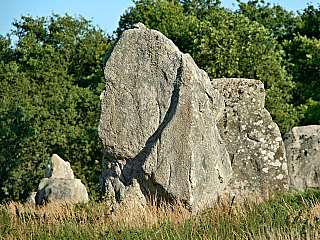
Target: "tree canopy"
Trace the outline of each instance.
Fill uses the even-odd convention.
[[[19,38],[15,47],[10,47],[10,39],[1,36],[0,89],[1,108],[0,113],[0,129],[1,133],[0,144],[0,169],[1,173],[0,190],[1,200],[18,200],[25,199],[31,191],[35,191],[39,182],[44,175],[44,167],[54,152],[71,163],[76,176],[84,182],[92,195],[97,195],[99,191],[100,160],[102,156],[97,131],[99,116],[99,95],[104,87],[104,80],[102,68],[103,58],[112,43],[102,31],[92,26],[90,22],[81,17],[75,18],[53,14],[49,17],[33,18],[29,16],[23,17],[20,21],[13,22],[16,29],[13,33]]]

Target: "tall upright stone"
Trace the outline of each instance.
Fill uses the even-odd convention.
[[[104,193],[117,201],[127,200],[131,198],[143,202],[143,197],[148,196],[161,198],[169,200],[178,199],[183,201],[195,211],[200,210],[212,205],[218,195],[226,186],[232,174],[230,160],[223,142],[216,127],[216,122],[222,115],[224,107],[223,97],[211,85],[210,80],[205,72],[197,67],[190,55],[181,53],[175,45],[160,32],[146,28],[143,24],[139,23],[133,29],[125,31],[106,56],[104,70],[106,81],[106,88],[101,95],[101,114],[98,130],[101,141],[104,156],[102,173],[100,179]]]
[[[304,191],[310,188],[320,189],[320,125],[311,125],[309,126],[294,127],[287,133],[283,137],[286,150],[287,154],[289,175],[290,177],[290,185],[294,188],[300,191]]]
[[[263,84],[261,81],[249,79],[213,79],[212,86],[220,91],[220,93],[224,96],[226,105],[223,116],[218,123],[218,128],[230,156],[234,174],[225,191],[239,196],[242,195],[248,196],[252,195],[267,196],[270,192],[283,191],[287,189],[289,180],[288,175],[288,169],[284,145],[281,136],[278,126],[273,122],[269,112],[264,108],[265,98],[265,92]]]

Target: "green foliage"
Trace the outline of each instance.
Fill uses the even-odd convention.
[[[266,106],[275,121],[279,126],[281,132],[286,132],[298,121],[291,102],[291,92],[293,88],[293,84],[290,77],[282,66],[283,58],[283,51],[281,47],[274,38],[269,30],[262,26],[255,23],[242,15],[232,13],[220,8],[215,8],[206,14],[203,20],[197,25],[192,33],[194,41],[194,47],[192,54],[197,64],[207,72],[211,78],[249,78],[263,81],[266,91]]]
[[[295,96],[296,104],[300,104],[305,103],[310,98],[316,101],[320,101],[320,86],[319,82],[320,76],[320,39],[312,38],[307,37],[306,35],[302,36],[300,34],[296,34],[292,40],[286,40],[284,43],[288,55],[289,71],[294,77],[297,87],[296,86]]]
[[[30,192],[35,191],[39,182],[44,175],[44,167],[54,152],[70,162],[76,177],[81,179],[87,187],[91,196],[98,196],[100,191],[98,179],[101,169],[99,161],[102,156],[96,128],[98,123],[100,110],[99,95],[104,87],[104,80],[102,68],[103,57],[110,47],[111,43],[101,30],[97,30],[91,23],[83,18],[73,18],[67,15],[62,17],[54,14],[50,17],[34,19],[28,16],[24,16],[13,24],[17,29],[13,32],[19,39],[15,47],[11,48],[9,42],[2,37],[1,42],[0,97],[1,101],[0,120],[1,137],[0,142],[0,163],[1,167],[0,196],[0,201],[15,200],[24,200]]]
[[[295,16],[293,12],[289,12],[279,5],[275,3],[272,7],[270,3],[267,3],[263,0],[251,0],[246,3],[240,0],[236,0],[239,2],[239,8],[236,12],[247,17],[252,21],[261,24],[272,31],[274,37],[280,42],[285,38],[287,38],[287,35],[291,33],[293,26],[294,16]]]
[[[320,99],[320,68],[319,70],[320,62],[320,4],[318,4],[318,9],[311,5],[310,5],[301,12],[299,12],[297,17],[294,20],[294,27],[292,31],[291,38],[283,42],[286,51],[289,71],[292,75],[297,87],[294,94],[294,100],[296,105],[300,104],[302,107],[304,116],[299,123],[304,125],[309,124],[320,124],[320,109],[319,105]]]
[[[316,7],[312,5],[308,5],[303,11],[298,13],[298,15],[294,20],[294,27],[292,31],[292,32],[297,34],[298,33],[302,36],[306,36],[309,38],[315,38],[319,40],[320,38],[320,28],[319,24],[320,20],[320,5],[318,2],[318,7]]]
[[[315,124],[316,125],[320,125],[320,101],[315,101],[310,98],[310,99],[307,100],[305,105],[304,106],[304,121],[301,123],[304,125],[311,125]]]

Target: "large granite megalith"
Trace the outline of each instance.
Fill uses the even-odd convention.
[[[210,80],[205,72],[197,67],[190,55],[181,53],[175,45],[160,32],[146,28],[143,24],[139,23],[133,29],[125,31],[106,56],[104,70],[106,81],[106,89],[101,95],[101,113],[98,131],[102,144],[104,157],[102,173],[100,179],[103,191],[110,197],[119,201],[131,199],[143,202],[144,197],[160,198],[168,200],[179,199],[183,201],[195,211],[203,209],[211,205],[216,198],[218,193],[224,189],[232,174],[230,160],[223,142],[220,137],[216,124],[217,119],[223,115],[224,103],[218,91],[211,86]]]
[[[226,145],[231,161],[234,174],[226,189],[227,192],[240,196],[248,196],[252,195],[267,196],[270,192],[282,191],[288,189],[288,169],[284,145],[281,136],[278,126],[273,122],[269,112],[264,108],[265,98],[265,92],[263,84],[261,81],[249,79],[213,79],[212,86],[220,91],[220,93],[224,96],[226,105],[223,117],[219,120],[217,125],[221,136]]]
[[[74,179],[74,175],[69,162],[65,161],[56,154],[53,154],[52,158],[48,162],[45,172],[45,178],[42,179],[39,185],[38,190],[35,197],[35,202],[40,205],[47,202],[76,201],[88,201],[88,194],[86,188],[83,184],[80,179]]]
[[[283,137],[286,150],[287,154],[289,175],[290,177],[290,185],[294,188],[300,191],[304,191],[310,188],[320,189],[320,125],[311,125],[309,126],[294,127],[287,133]]]

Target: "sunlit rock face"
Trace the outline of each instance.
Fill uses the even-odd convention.
[[[232,174],[230,159],[216,126],[216,122],[222,115],[224,108],[224,103],[218,90],[213,88],[206,73],[197,67],[190,55],[181,53],[175,45],[160,32],[146,28],[141,22],[133,29],[125,31],[106,56],[104,70],[106,81],[106,89],[101,95],[101,114],[98,130],[101,141],[104,156],[103,161],[103,168],[100,180],[104,193],[118,202],[132,198],[144,204],[144,197],[154,197],[168,200],[181,199],[195,211],[211,207],[217,196],[226,186]]]
[[[270,193],[278,191],[285,191],[288,187],[288,168],[284,146],[278,126],[273,122],[269,112],[264,108],[265,100],[265,92],[263,84],[261,81],[249,79],[213,79],[212,86],[222,94],[225,100],[225,109],[222,117],[217,124],[220,134],[227,148],[231,161],[234,174],[227,187],[225,192],[240,196],[251,196],[253,195],[266,196]]]

